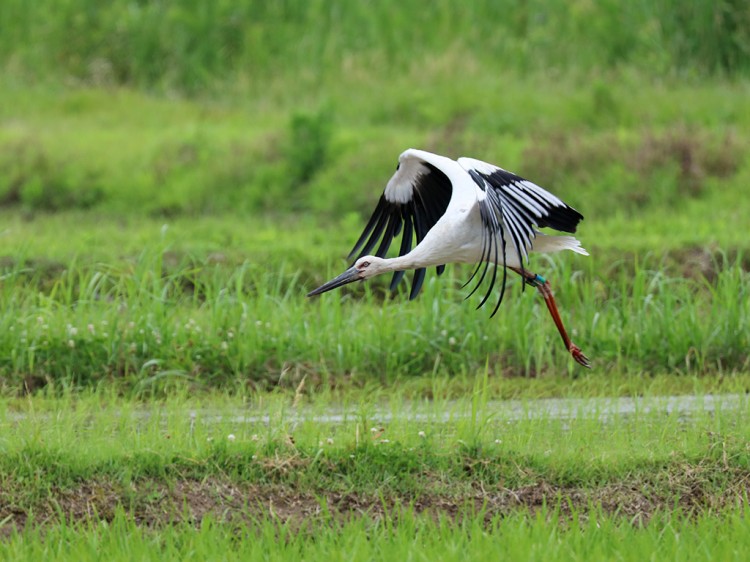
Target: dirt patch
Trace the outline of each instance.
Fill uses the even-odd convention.
[[[99,520],[111,521],[120,509],[140,525],[151,527],[181,522],[199,525],[205,517],[228,523],[250,524],[265,519],[274,519],[301,528],[335,520],[346,520],[366,516],[373,519],[396,518],[402,509],[409,508],[420,514],[457,520],[466,515],[482,514],[487,521],[497,517],[525,511],[532,513],[546,506],[557,506],[564,516],[575,511],[579,519],[585,518],[592,509],[623,517],[632,522],[647,523],[655,512],[672,510],[678,507],[687,513],[716,512],[731,506],[744,505],[750,493],[750,473],[737,470],[727,472],[726,486],[715,490],[700,469],[689,467],[679,474],[660,475],[654,480],[632,479],[593,488],[559,486],[543,481],[514,489],[497,486],[488,488],[480,484],[464,493],[422,495],[414,497],[373,493],[299,490],[292,487],[238,483],[212,478],[201,480],[182,479],[168,483],[154,480],[142,480],[125,485],[113,481],[99,480],[84,483],[72,488],[52,488],[47,496],[23,506],[20,498],[13,498],[12,483],[0,495],[0,537],[9,536],[14,528],[20,530],[28,525],[43,526],[58,523],[62,518],[76,522]]]

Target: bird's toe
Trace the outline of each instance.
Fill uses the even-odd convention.
[[[591,368],[591,364],[589,359],[583,354],[579,347],[571,343],[569,350],[571,354],[576,361],[578,363],[584,367]]]

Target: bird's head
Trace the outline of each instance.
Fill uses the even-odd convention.
[[[314,296],[331,290],[352,282],[370,278],[386,271],[386,260],[375,256],[363,256],[356,261],[353,266],[346,270],[345,272],[310,292],[307,296]]]

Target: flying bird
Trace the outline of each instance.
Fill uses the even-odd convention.
[[[549,282],[526,268],[530,252],[553,252],[568,250],[584,255],[589,254],[575,237],[546,235],[536,229],[546,227],[573,234],[583,216],[556,196],[528,180],[494,165],[471,158],[453,159],[417,149],[408,149],[400,155],[398,164],[365,228],[348,257],[358,256],[353,265],[343,273],[307,294],[313,296],[355,282],[393,271],[391,290],[395,289],[407,270],[415,270],[409,298],[414,299],[420,292],[427,267],[435,266],[440,275],[447,263],[468,263],[477,264],[464,288],[476,278],[476,284],[467,297],[475,293],[491,270],[489,287],[478,308],[487,302],[498,279],[498,267],[502,268],[499,298],[491,316],[495,314],[505,294],[508,269],[520,275],[525,283],[538,289],[543,298],[567,349],[579,364],[590,368],[589,360],[571,340],[561,320]],[[397,257],[386,258],[391,243],[400,235],[400,245]]]

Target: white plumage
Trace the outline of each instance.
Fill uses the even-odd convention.
[[[372,216],[350,254],[358,256],[352,267],[334,279],[311,292],[308,296],[316,295],[354,281],[366,279],[387,272],[394,272],[390,289],[395,289],[407,270],[415,270],[410,297],[415,298],[420,291],[427,267],[436,266],[439,275],[447,263],[476,263],[477,266],[467,284],[479,276],[471,295],[482,284],[492,264],[502,267],[501,289],[494,316],[504,296],[508,269],[520,274],[527,283],[539,289],[567,348],[577,362],[589,368],[589,361],[576,345],[571,342],[560,319],[548,281],[524,268],[530,252],[552,252],[568,250],[588,256],[575,237],[545,235],[536,229],[545,227],[573,233],[583,216],[554,195],[530,181],[489,163],[469,158],[452,159],[421,150],[409,149],[401,154],[396,172],[389,180]],[[497,267],[492,267],[489,288],[479,307],[488,300],[497,279]],[[400,235],[398,257],[386,258],[392,242]]]

